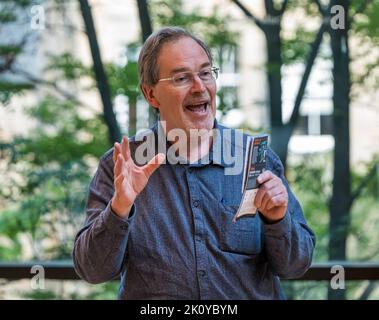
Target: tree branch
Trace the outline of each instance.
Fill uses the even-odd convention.
[[[142,34],[142,39],[144,43],[148,37],[152,34],[152,25],[150,16],[149,12],[148,3],[144,0],[137,0],[137,1],[140,23]]]
[[[319,1],[321,0],[315,0],[315,2],[322,16],[325,16],[326,14],[325,10],[325,6]]]
[[[366,186],[370,181],[376,175],[376,171],[378,170],[379,163],[377,162],[375,162],[367,174],[361,181],[361,182],[358,186],[352,193],[350,200],[350,207],[356,199],[360,196]]]
[[[86,30],[83,29],[72,24],[66,24],[53,23],[45,22],[45,25],[46,29],[51,30],[55,29],[53,28],[58,28],[62,30],[62,29],[66,28],[71,31],[78,32],[86,34]]]
[[[101,56],[94,23],[91,9],[88,0],[79,0],[81,12],[87,35],[93,62],[93,68],[97,85],[103,106],[103,114],[104,120],[108,128],[110,145],[117,141],[120,141],[121,137],[121,132],[113,108],[112,99],[107,75],[105,71]]]
[[[11,70],[13,66],[16,61],[17,55],[17,53],[9,53],[6,55],[2,55],[4,62],[0,64],[0,74]],[[23,48],[27,42],[28,39],[30,35],[30,33],[28,33],[24,35],[24,36],[20,42],[20,43],[12,46],[15,47]]]
[[[284,0],[282,5],[279,11],[279,16],[282,16],[284,13],[286,9],[288,4],[288,0]]]
[[[377,283],[373,281],[370,281],[369,283],[362,294],[359,298],[358,300],[367,300],[372,292],[376,289]]]
[[[311,73],[314,62],[317,56],[318,51],[323,38],[323,35],[327,28],[326,24],[322,22],[322,24],[311,47],[311,51],[307,60],[306,66],[299,88],[296,98],[292,114],[288,125],[290,129],[290,134],[292,134],[299,116],[299,112],[301,104],[305,91],[309,77]]]
[[[357,13],[358,14],[363,13],[368,6],[374,1],[371,0],[365,0],[360,3],[360,5],[354,13],[352,14],[351,19],[353,19]]]
[[[233,2],[242,10],[247,17],[254,21],[254,22],[260,29],[264,31],[265,27],[264,21],[258,18],[254,15],[238,0],[230,0]]]
[[[145,0],[137,0],[140,24],[141,28],[142,36],[142,40],[144,43],[151,34],[152,34],[153,30],[152,22],[151,21],[148,2]],[[148,119],[150,128],[157,120],[157,114],[151,106],[148,110]],[[129,127],[135,127],[137,121],[136,117],[129,116]],[[136,114],[136,104],[130,106],[130,111],[131,115]]]
[[[0,74],[9,71],[12,67],[12,66],[15,61],[15,55],[13,55],[9,54],[4,58],[5,62],[1,64],[0,65]]]
[[[35,84],[39,85],[43,85],[52,88],[64,98],[67,99],[76,104],[82,105],[90,110],[95,111],[93,112],[98,113],[98,111],[78,99],[73,95],[67,91],[58,86],[55,82],[52,82],[44,79],[38,78],[26,71],[21,69],[12,68],[10,71],[14,74],[23,76],[28,80]]]
[[[266,11],[267,15],[273,16],[277,16],[278,12],[275,8],[273,2],[273,0],[264,0]]]

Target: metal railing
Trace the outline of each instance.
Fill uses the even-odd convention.
[[[39,265],[43,266],[45,274],[45,279],[56,280],[80,280],[74,269],[72,262],[68,260],[63,261],[41,261],[19,262],[0,262],[0,279],[14,280],[29,279],[34,276],[31,271],[33,266]],[[337,265],[343,267],[345,280],[365,280],[374,281],[379,280],[379,263],[368,263],[341,261],[331,261],[329,262],[313,264],[307,272],[302,277],[292,280],[297,281],[330,281],[335,274],[331,269]]]

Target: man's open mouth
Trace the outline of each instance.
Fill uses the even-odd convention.
[[[206,113],[208,106],[209,106],[208,102],[203,102],[203,103],[187,105],[185,107],[186,111],[187,110],[194,113],[201,114]]]

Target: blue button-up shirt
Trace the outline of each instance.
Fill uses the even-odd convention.
[[[305,221],[301,207],[288,186],[283,173],[283,167],[278,157],[270,150],[267,155],[267,168],[282,179],[288,191],[289,197],[288,209],[283,220],[273,224],[266,224],[260,215],[241,218],[235,224],[232,220],[241,202],[243,170],[233,171],[231,158],[243,164],[245,153],[247,135],[243,134],[240,142],[235,137],[237,130],[228,131],[231,135],[223,134],[226,128],[214,122],[218,133],[209,154],[208,160],[195,163],[162,164],[151,176],[145,188],[137,198],[127,219],[122,219],[112,212],[110,202],[114,192],[113,181],[113,148],[101,158],[98,169],[90,185],[85,224],[76,237],[73,255],[76,272],[84,279],[91,283],[101,283],[121,275],[119,298],[124,299],[283,299],[279,278],[292,278],[301,276],[310,265],[315,242],[314,234]],[[132,156],[137,163],[136,150],[144,143],[148,143],[147,153],[156,146],[167,151],[169,144],[158,137],[161,127],[157,124],[152,130],[144,134],[142,139],[132,139],[130,145]],[[215,152],[230,149],[232,158],[224,156],[228,152]],[[155,150],[151,156],[163,150]]]

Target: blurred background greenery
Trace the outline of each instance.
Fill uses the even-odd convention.
[[[109,1],[3,0],[0,4],[0,191],[0,261],[37,261],[70,260],[74,236],[83,223],[87,188],[100,156],[125,134],[132,135],[155,122],[155,116],[144,102],[138,87],[137,58],[142,43],[153,30],[166,25],[178,25],[196,33],[208,43],[221,70],[217,103],[219,120],[252,133],[264,131],[271,133],[271,145],[285,163],[287,177],[304,210],[305,216],[318,238],[313,262],[336,261],[377,262],[379,258],[379,184],[378,147],[379,129],[372,131],[366,123],[379,120],[379,109],[374,100],[378,97],[379,33],[379,1],[297,0],[215,1],[186,3],[180,0],[120,1],[116,6]],[[117,282],[93,286],[78,281],[49,281],[46,290],[31,290],[29,282],[1,279],[0,298],[63,299],[113,299],[117,297]],[[324,282],[288,282],[284,283],[287,294],[291,299],[379,299],[379,290],[375,282],[349,282],[346,290],[334,291]],[[308,115],[303,108],[322,88],[331,111],[318,124],[322,131],[312,132],[311,112],[319,112],[317,99]],[[313,141],[318,145],[321,140],[300,140],[320,136],[331,138],[332,146],[311,149]],[[107,53],[114,50],[109,39],[118,38],[121,54],[109,58]],[[115,14],[117,23],[105,14],[109,9],[115,12],[123,6],[126,17]],[[250,34],[262,45],[252,52],[247,44]],[[300,70],[294,83],[285,75],[294,67]],[[326,85],[319,87],[312,85],[311,74],[321,74],[317,81]],[[246,72],[262,75],[261,82],[249,77]],[[289,86],[296,89],[291,100],[286,98]],[[246,91],[257,91],[259,96],[245,98]],[[372,116],[365,118],[363,114],[368,106]],[[320,67],[323,62],[329,66],[328,71]],[[332,28],[332,21],[343,28]]]

